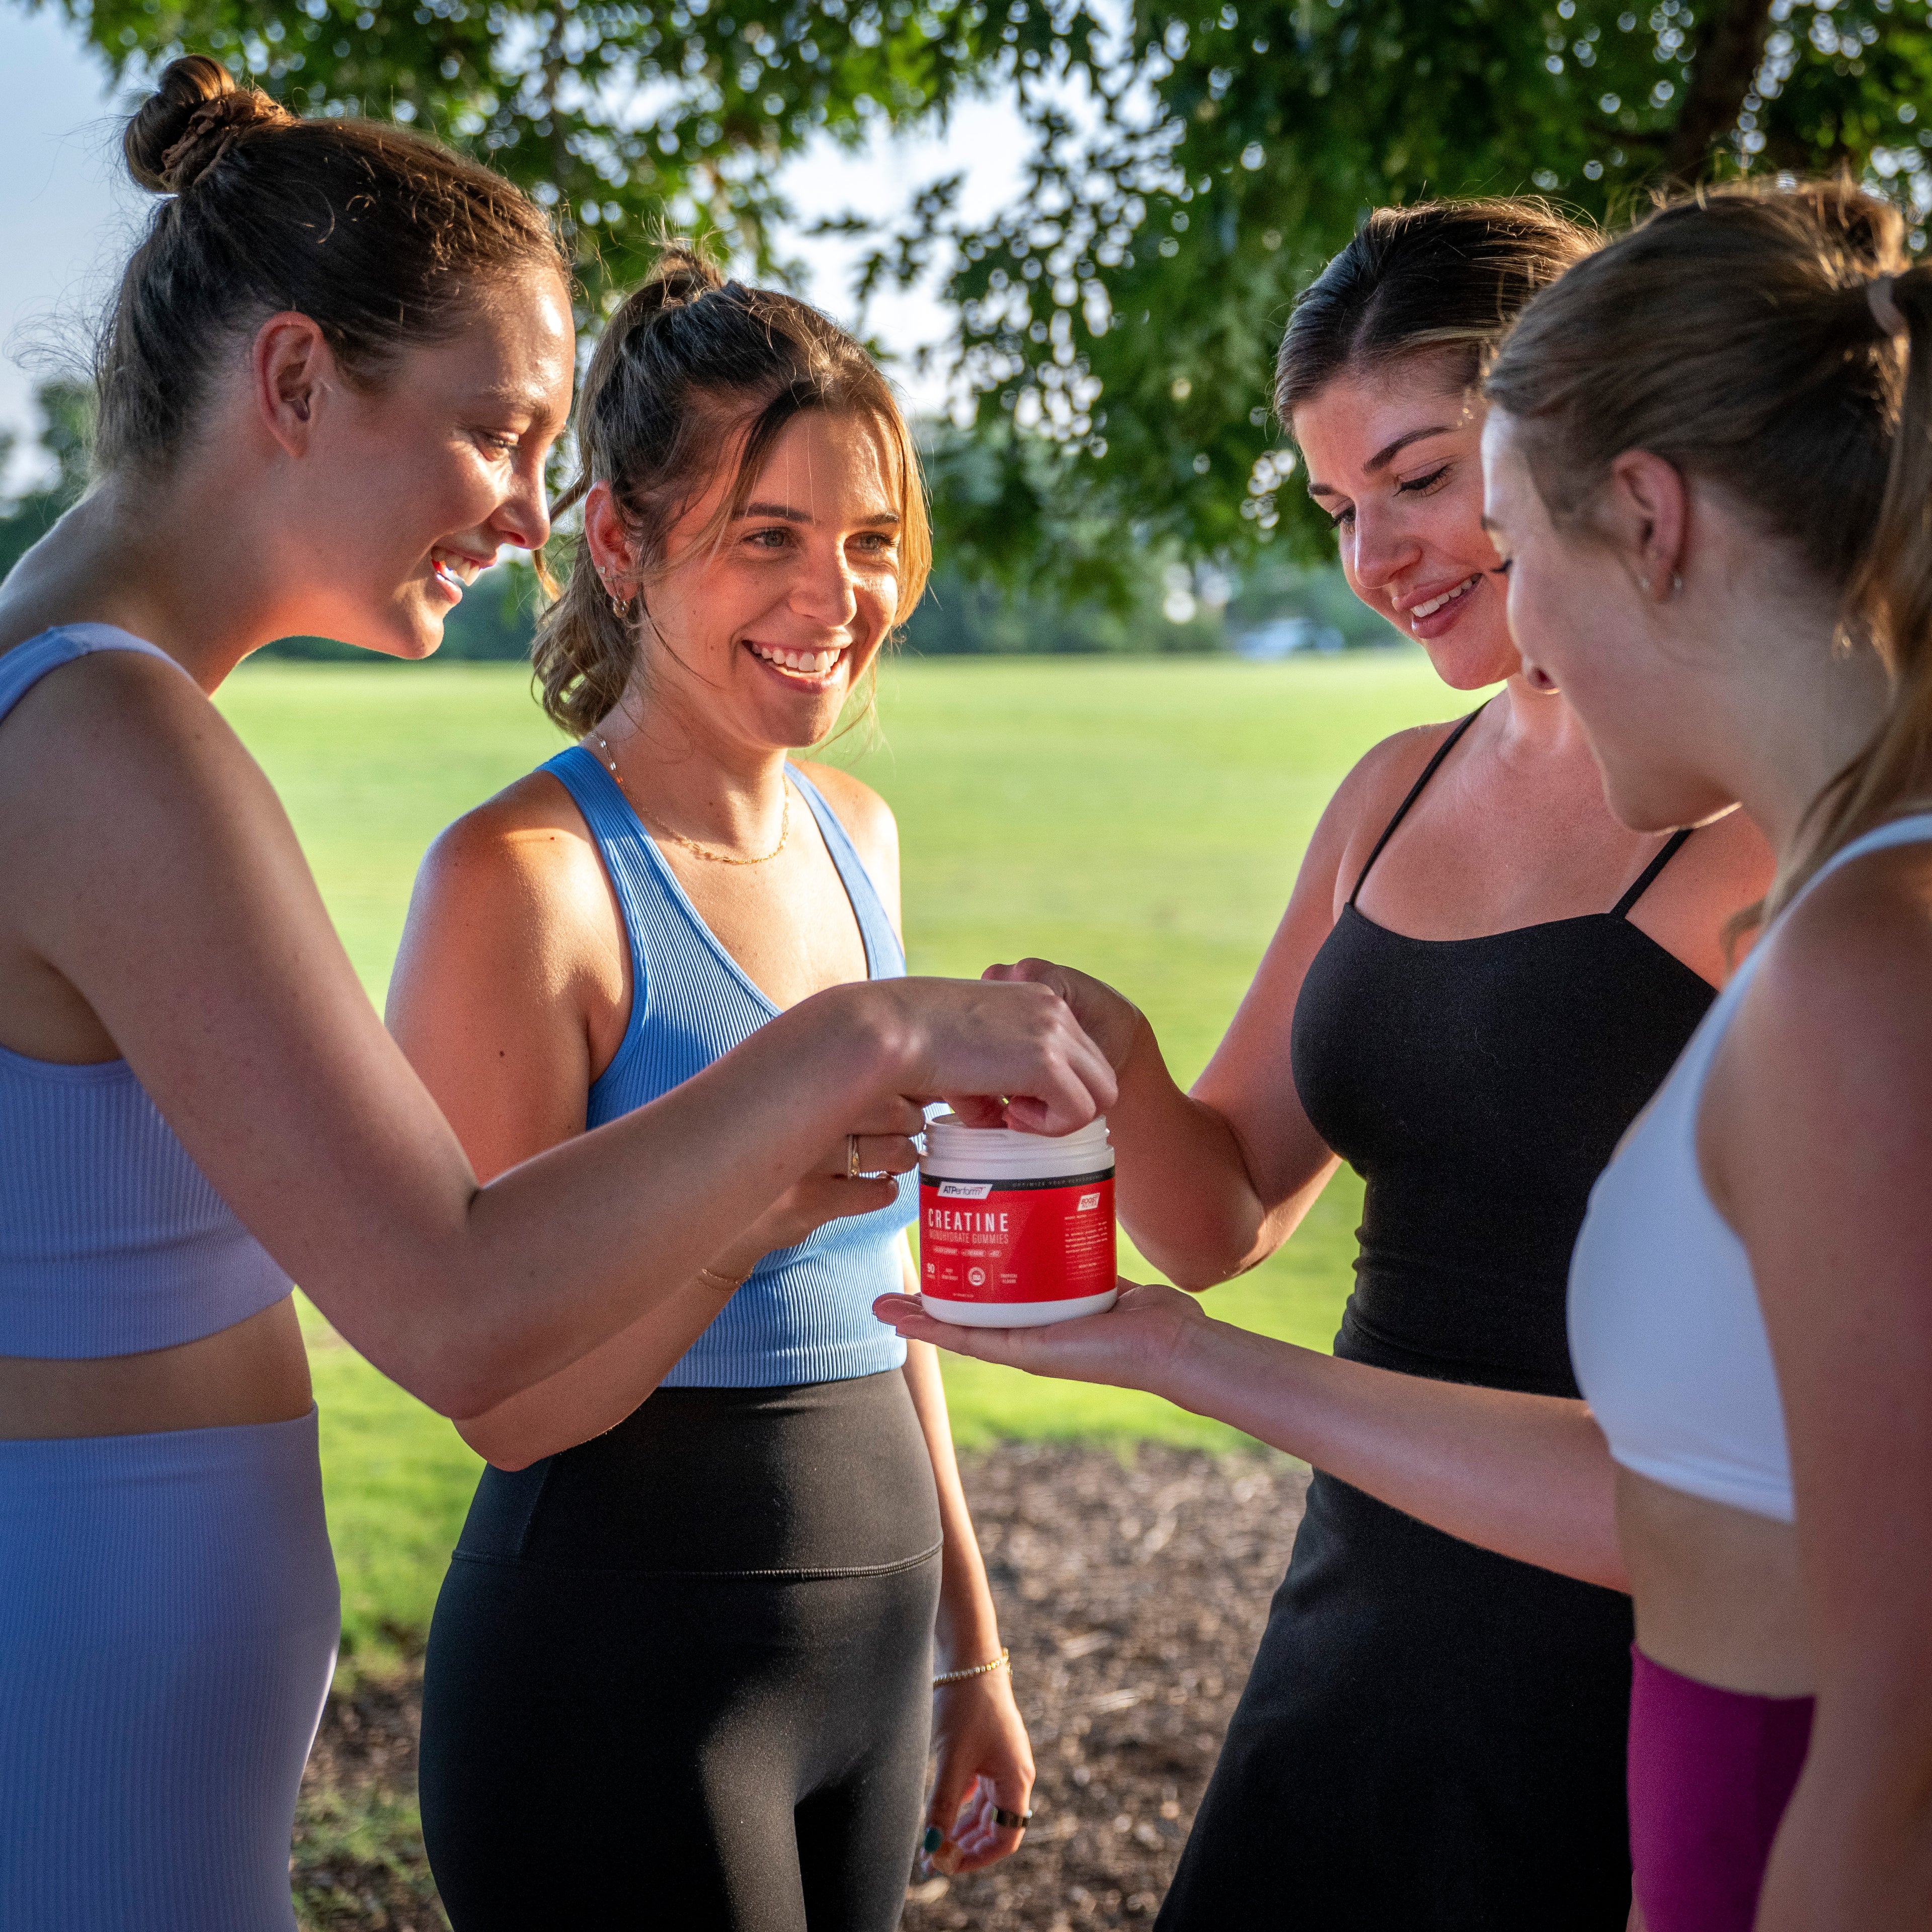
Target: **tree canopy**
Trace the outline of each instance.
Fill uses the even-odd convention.
[[[876,252],[875,274],[908,274],[935,260],[956,263],[947,288],[958,322],[952,352],[976,398],[976,443],[998,456],[998,473],[944,505],[950,538],[1004,569],[1058,578],[1105,562],[1048,540],[1070,499],[1092,520],[1174,539],[1192,553],[1239,560],[1274,534],[1286,513],[1305,538],[1314,528],[1300,492],[1280,490],[1294,460],[1268,410],[1273,358],[1292,298],[1373,206],[1444,194],[1541,193],[1585,215],[1610,220],[1642,208],[1652,190],[1740,175],[1850,170],[1894,195],[1917,222],[1932,205],[1932,33],[1921,0],[1296,0],[1290,5],[1135,6],[1126,44],[1097,65],[1070,42],[1060,68],[1085,88],[1086,113],[1037,92],[1027,104],[1037,138],[1024,193],[994,221],[975,228],[953,216],[957,182],[934,184],[906,230]]]
[[[638,279],[658,223],[711,235],[769,272],[774,227],[788,214],[774,182],[778,167],[816,136],[858,144],[872,130],[942,115],[964,89],[1004,81],[1019,88],[1048,61],[1093,58],[1100,22],[1078,4],[1029,8],[1012,19],[972,0],[680,0],[668,5],[613,0],[53,0],[119,77],[147,73],[181,52],[207,52],[303,113],[392,117],[421,126],[477,154],[556,211],[575,239],[592,304]]]
[[[969,93],[1006,92],[1034,138],[1022,194],[988,224],[962,220],[959,177],[925,184],[897,230],[874,232],[866,286],[940,270],[957,324],[947,352],[974,402],[971,428],[940,435],[933,452],[938,531],[953,560],[1005,581],[1087,596],[1122,590],[1127,528],[1138,545],[1240,566],[1284,531],[1310,530],[1268,401],[1272,357],[1292,296],[1372,206],[1442,194],[1540,192],[1592,216],[1615,218],[1656,188],[1748,172],[1850,170],[1896,195],[1917,220],[1932,207],[1932,37],[1925,0],[1290,0],[1288,4],[1103,6],[1094,0],[56,0],[118,76],[192,47],[210,51],[304,112],[393,113],[470,147],[554,207],[575,236],[592,327],[610,292],[635,279],[657,220],[713,233],[748,268],[777,273],[778,168],[817,136],[856,144],[874,129],[937,122]]]
[[[80,494],[86,484],[92,397],[82,384],[59,380],[41,383],[33,397],[39,422],[37,442],[44,471],[50,465],[52,474],[44,475],[12,498],[0,496],[0,578],[3,578]],[[18,440],[11,431],[0,430],[0,476],[10,467]]]

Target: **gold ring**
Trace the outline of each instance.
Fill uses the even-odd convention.
[[[860,1138],[855,1132],[847,1135],[847,1157],[846,1173],[848,1179],[856,1180],[862,1177],[860,1162]]]

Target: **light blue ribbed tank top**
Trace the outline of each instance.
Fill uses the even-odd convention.
[[[610,1064],[591,1088],[586,1124],[593,1127],[641,1106],[683,1083],[778,1015],[778,1012],[706,926],[613,778],[590,752],[578,746],[544,766],[571,792],[595,839],[623,914],[633,967],[633,1001],[626,1030]],[[664,1387],[770,1387],[850,1378],[900,1366],[904,1344],[871,1313],[873,1298],[903,1288],[901,1231],[916,1217],[916,1175],[902,1176],[898,1202],[872,1214],[830,1222],[799,1245],[769,1254],[664,1380]],[[794,767],[787,775],[812,811],[860,924],[871,979],[903,976],[904,951],[855,848],[823,796]]]
[[[140,1352],[178,1345],[226,1328],[284,1298],[291,1282],[219,1197],[155,1108],[124,1059],[78,1066],[37,1060],[0,1047],[0,1354],[39,1358],[88,1358]],[[154,646],[110,626],[63,626],[0,655],[0,722],[48,672],[95,651],[123,650],[173,661]]]

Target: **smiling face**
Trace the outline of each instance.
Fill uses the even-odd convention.
[[[1694,635],[1700,622],[1684,595],[1671,588],[1678,560],[1648,563],[1641,546],[1655,541],[1659,494],[1672,488],[1672,473],[1660,459],[1642,455],[1618,460],[1640,485],[1635,495],[1622,470],[1606,484],[1599,528],[1555,524],[1521,452],[1510,417],[1492,408],[1482,440],[1485,520],[1506,573],[1508,616],[1527,679],[1535,686],[1560,689],[1582,725],[1603,776],[1606,798],[1616,818],[1634,830],[1654,832],[1704,822],[1732,804],[1736,794],[1715,774],[1725,737],[1712,698],[1716,653]],[[1707,543],[1750,555],[1750,536],[1725,528],[1721,511],[1704,502],[1699,520]]]
[[[705,491],[670,530],[664,548],[670,568],[644,583],[650,621],[644,626],[638,670],[647,703],[676,705],[690,722],[752,749],[790,748],[814,744],[833,730],[844,702],[877,656],[898,613],[901,567],[900,490],[890,447],[880,424],[863,414],[806,409],[779,433],[740,512],[710,530],[736,478],[730,451]]]
[[[373,386],[331,384],[302,487],[299,534],[286,564],[294,572],[322,563],[302,614],[310,629],[392,656],[418,658],[434,651],[464,589],[505,545],[534,549],[548,536],[544,463],[568,418],[574,374],[574,334],[567,291],[560,278],[545,269],[494,286],[458,336],[406,350]]]
[[[1439,676],[1455,689],[1474,689],[1511,675],[1516,668],[1495,552],[1482,526],[1481,403],[1446,378],[1454,366],[1441,356],[1422,354],[1372,371],[1344,371],[1294,410],[1292,431],[1304,456],[1310,494],[1336,528],[1340,560],[1351,588],[1366,604],[1423,644]]]

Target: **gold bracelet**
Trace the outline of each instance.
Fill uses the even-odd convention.
[[[946,1685],[964,1681],[1010,1667],[1010,1651],[1004,1646],[997,1658],[988,1661],[941,1673],[932,1679],[932,1688],[935,1690]]]
[[[705,1267],[700,1267],[697,1272],[700,1280],[715,1290],[728,1294],[734,1292],[748,1279],[748,1275],[734,1280],[728,1279]]]

